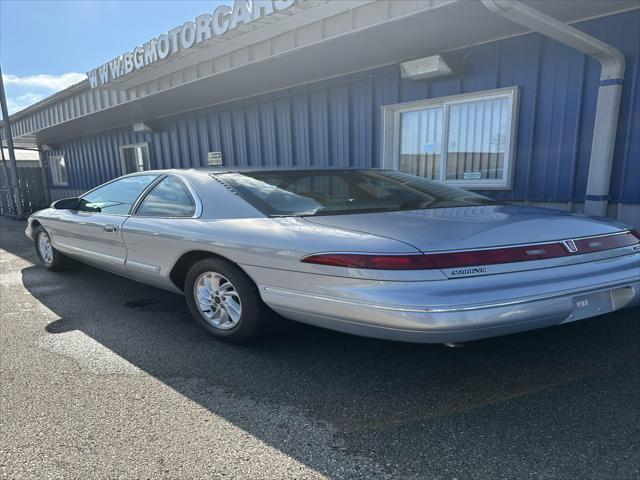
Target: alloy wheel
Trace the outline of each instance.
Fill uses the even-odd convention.
[[[198,309],[207,322],[216,328],[227,330],[233,328],[239,323],[242,313],[242,303],[239,295],[234,285],[224,276],[216,272],[204,272],[196,280],[193,293]]]
[[[46,265],[50,265],[53,260],[53,248],[49,237],[47,233],[43,231],[39,233],[38,238],[38,251],[40,256],[42,260]]]

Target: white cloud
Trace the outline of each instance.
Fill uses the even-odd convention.
[[[85,79],[87,75],[80,73],[74,72],[70,72],[59,75],[53,75],[43,74],[27,76],[20,76],[9,74],[3,76],[5,85],[12,85],[24,87],[32,87],[43,88],[54,91],[62,90]]]
[[[26,93],[18,96],[7,98],[7,107],[10,115],[24,109],[33,104],[47,97],[47,95],[30,92]]]

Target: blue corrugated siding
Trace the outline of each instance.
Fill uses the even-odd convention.
[[[402,81],[397,66],[389,66],[211,108],[199,112],[155,121],[155,133],[140,134],[126,128],[61,142],[51,154],[65,153],[69,165],[70,189],[85,190],[121,174],[119,146],[149,141],[152,168],[206,166],[208,151],[221,151],[226,166],[381,166],[381,106],[397,103],[510,86],[521,87],[514,185],[513,190],[488,192],[491,196],[507,200],[552,201],[556,202],[583,201],[585,193],[600,68],[597,61],[535,33],[461,50],[450,55],[460,60],[459,75],[427,82]],[[576,26],[620,49],[625,55],[627,64],[612,178],[611,193],[613,202],[640,203],[640,109],[639,78],[640,11],[634,11],[584,22]]]

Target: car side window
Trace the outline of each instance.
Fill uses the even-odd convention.
[[[136,215],[144,216],[165,217],[192,217],[196,210],[196,206],[193,197],[180,179],[172,176],[168,176],[156,185],[146,196],[136,211]]]
[[[157,177],[157,175],[137,175],[116,180],[94,190],[82,197],[80,203],[80,210],[84,211],[99,212],[117,215],[127,215],[139,196]]]

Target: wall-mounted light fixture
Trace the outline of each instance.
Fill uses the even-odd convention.
[[[149,133],[153,132],[153,129],[147,124],[143,122],[139,122],[134,124],[133,125],[133,131],[139,133]]]
[[[403,79],[420,80],[430,79],[451,74],[454,72],[439,54],[433,56],[427,57],[401,63],[400,67],[402,76]]]

